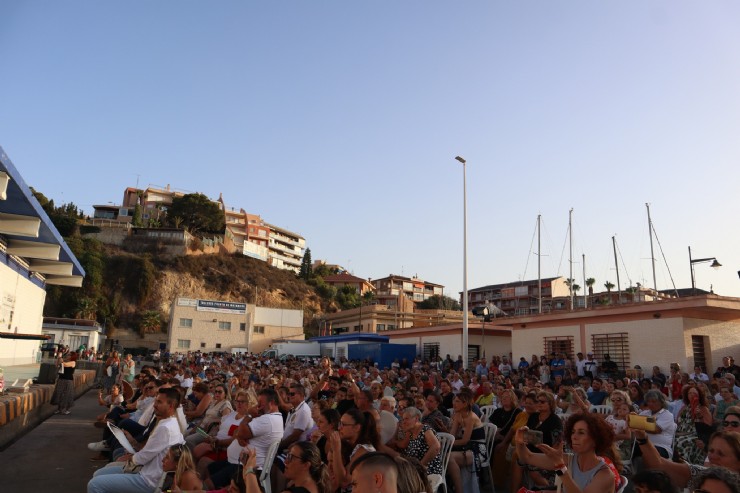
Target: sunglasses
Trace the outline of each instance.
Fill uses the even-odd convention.
[[[290,396],[294,396],[298,394],[295,392],[289,392],[288,395]]]
[[[355,423],[348,423],[340,421],[339,423],[339,427],[345,427],[354,426],[357,424]]]
[[[157,387],[151,386],[147,386],[146,388],[145,386],[145,390],[152,390],[156,388]]]
[[[238,399],[234,402],[239,403],[246,403],[249,401],[245,400],[240,400]]]
[[[217,394],[223,394],[226,393],[222,390],[215,390],[214,393]]]
[[[723,421],[723,427],[727,428],[730,427],[736,428],[740,427],[740,421]]]

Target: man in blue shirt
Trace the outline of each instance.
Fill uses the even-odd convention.
[[[587,394],[588,401],[595,406],[602,405],[605,400],[608,396],[608,393],[602,390],[603,382],[599,377],[593,379],[591,386],[593,390]]]
[[[555,376],[560,376],[561,378],[564,376],[565,362],[565,354],[561,353],[558,357],[553,352],[553,358],[550,363],[551,374],[551,378],[553,381]]]

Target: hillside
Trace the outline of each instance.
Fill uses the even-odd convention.
[[[178,297],[184,297],[255,303],[267,307],[304,309],[304,325],[310,331],[314,316],[337,310],[334,301],[318,296],[316,289],[291,272],[274,268],[261,261],[240,255],[207,255],[172,257],[130,253],[90,238],[75,236],[65,239],[87,272],[82,288],[48,287],[44,315],[49,316],[95,319],[108,328],[127,328],[143,333],[166,330],[171,303]]]

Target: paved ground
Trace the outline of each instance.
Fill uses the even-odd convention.
[[[96,469],[103,466],[105,462],[92,462],[88,459],[95,454],[87,449],[87,443],[102,439],[102,431],[92,426],[96,415],[104,410],[97,404],[97,395],[95,390],[91,390],[76,400],[71,415],[66,416],[54,415],[5,450],[0,453],[0,491],[17,493],[34,493],[42,491],[53,491],[63,493],[85,492],[87,483]]]
[[[39,363],[33,363],[31,364],[11,366],[7,366],[3,369],[5,381],[8,386],[12,384],[15,379],[26,379],[38,377],[40,365]]]

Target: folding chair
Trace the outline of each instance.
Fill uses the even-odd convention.
[[[496,408],[496,406],[492,405],[485,405],[487,406],[482,406],[480,407],[481,415],[481,421],[484,423],[488,423],[490,419],[490,417],[493,413]]]
[[[450,458],[452,446],[455,440],[453,435],[446,433],[436,433],[441,446],[440,451],[440,456],[442,471],[441,475],[433,474],[428,476],[433,492],[436,493],[439,487],[443,487],[444,493],[448,493],[446,482],[446,472]]]
[[[481,464],[482,469],[488,467],[489,474],[489,478],[491,489],[491,493],[495,493],[495,490],[492,464],[493,460],[494,439],[497,432],[497,426],[491,423],[484,423],[485,431],[485,444],[487,452],[487,460]]]
[[[270,478],[271,469],[275,461],[275,458],[277,454],[280,441],[278,440],[270,445],[266,454],[263,468],[259,477],[259,482],[263,489],[264,493],[272,493]]]
[[[601,405],[595,406],[592,405],[590,408],[590,412],[599,414],[603,415],[607,415],[611,414],[613,410],[612,406]]]

